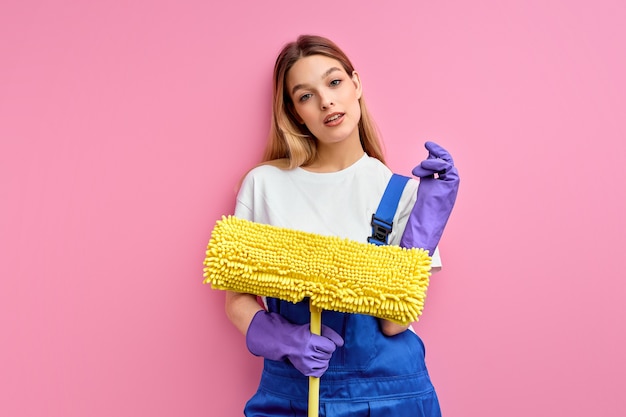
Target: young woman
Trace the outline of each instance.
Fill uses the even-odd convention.
[[[263,164],[251,170],[245,178],[238,194],[235,215],[248,220],[325,235],[333,235],[364,242],[372,233],[371,221],[392,173],[385,164],[378,136],[364,102],[361,80],[347,56],[327,38],[306,35],[285,46],[279,55],[274,69],[273,118]],[[254,354],[265,358],[259,390],[245,406],[245,416],[307,416],[308,375],[320,377],[320,417],[407,416],[440,416],[438,400],[424,363],[424,346],[419,337],[406,326],[364,315],[323,311],[322,335],[312,335],[309,330],[309,311],[307,301],[296,304],[268,298],[261,307],[255,295],[229,292],[226,299],[226,311],[229,318],[246,337],[247,348]],[[403,191],[389,238],[389,244],[400,244],[407,223],[418,205],[418,181],[411,179]],[[436,171],[442,176],[454,169],[448,153],[431,142],[429,161],[436,165],[424,168],[430,180]],[[440,266],[439,254],[432,246],[434,269]],[[425,226],[423,222],[412,231],[420,235]],[[422,212],[430,210],[427,203]]]

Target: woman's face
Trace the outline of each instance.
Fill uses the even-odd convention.
[[[292,100],[297,117],[301,123],[305,124],[318,141],[318,145],[331,144],[348,140],[360,145],[358,126],[361,115],[359,100],[362,92],[360,80],[357,73],[347,74],[340,62],[334,59],[321,55],[314,55],[297,60],[287,74],[285,87]]]

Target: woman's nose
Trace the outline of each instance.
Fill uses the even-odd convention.
[[[322,110],[326,110],[334,105],[333,101],[330,95],[329,94],[323,95],[320,94],[320,106]]]

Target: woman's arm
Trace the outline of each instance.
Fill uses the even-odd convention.
[[[256,313],[262,309],[258,302],[255,295],[226,291],[225,311],[228,318],[237,328],[242,334],[246,335],[249,326]]]
[[[380,319],[380,325],[382,333],[386,336],[394,336],[403,332],[408,329],[409,325],[403,325],[390,321],[384,319]]]

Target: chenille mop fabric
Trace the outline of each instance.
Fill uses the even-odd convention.
[[[229,215],[218,220],[212,232],[204,262],[204,282],[211,284],[212,288],[272,297],[295,303],[309,297],[311,304],[321,309],[347,313],[365,314],[405,324],[417,321],[422,312],[429,282],[431,261],[427,251],[417,248],[408,249],[395,246],[378,246],[332,236],[326,236],[252,222]]]

